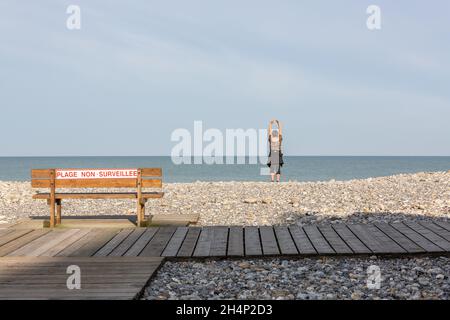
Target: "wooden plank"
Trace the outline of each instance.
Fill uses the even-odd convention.
[[[341,223],[337,224],[331,226],[336,232],[345,242],[352,250],[355,254],[369,254],[373,252],[363,244],[348,228],[345,224]]]
[[[391,226],[398,231],[418,245],[428,252],[432,253],[435,252],[443,252],[444,250],[433,243],[415,231],[404,224],[402,223],[392,223]]]
[[[124,260],[110,259],[104,259],[109,257],[92,258],[88,261],[84,258],[76,259],[70,258],[66,259],[47,257],[43,261],[39,256],[35,259],[23,258],[14,257],[14,259],[0,258],[0,270],[8,270],[11,274],[0,274],[0,299],[108,299],[112,298],[127,299],[134,299],[146,284],[148,280],[160,265],[163,259],[150,258],[146,261],[141,258],[134,260],[129,257],[119,257]],[[69,290],[66,285],[67,277],[66,268],[70,265],[79,265],[82,271],[82,277],[81,290]],[[14,274],[14,270],[23,273],[26,267],[33,272],[26,274]],[[132,270],[139,270],[139,273],[128,273],[123,270]],[[41,267],[43,263],[51,267]],[[19,265],[20,269],[14,267]]]
[[[51,175],[51,169],[32,169],[31,172],[31,178],[33,179],[42,178],[46,179],[50,179]]]
[[[162,168],[141,168],[141,172],[143,177],[146,176],[144,177],[152,176],[157,177],[161,177],[162,175]]]
[[[442,237],[434,233],[434,232],[415,222],[405,222],[405,226],[406,225],[430,241],[444,250],[448,252],[450,252],[450,242],[446,240]]]
[[[108,179],[69,179],[55,180],[55,184],[56,188],[137,188],[137,179],[120,178],[114,179],[116,178]],[[146,179],[142,181],[142,186],[145,188],[162,188],[162,179]],[[30,182],[33,188],[50,188],[50,180],[46,179],[34,179]]]
[[[443,228],[447,230],[448,231],[450,231],[450,223],[449,223],[442,221],[434,221],[432,222]]]
[[[77,234],[81,230],[75,229],[69,229],[71,230],[66,230],[62,232],[56,232],[48,233],[53,235],[53,239],[47,239],[47,235],[36,240],[30,243],[31,248],[27,249],[28,245],[21,248],[8,255],[25,256],[36,257],[41,255],[64,242],[67,239]],[[44,240],[37,245],[32,245],[41,240]]]
[[[259,228],[257,227],[249,226],[251,227],[245,227],[244,230],[245,256],[258,256],[262,255],[262,250],[259,232]]]
[[[228,233],[229,232],[228,227],[222,226],[216,226],[218,227],[213,227],[213,237],[211,245],[210,250],[209,256],[214,257],[225,257],[227,253]]]
[[[48,229],[37,229],[39,230],[34,230],[31,232],[0,247],[0,257],[1,257],[5,256],[12,252],[33,241],[38,238],[43,236],[50,232],[50,230]]]
[[[144,249],[138,256],[160,256],[176,230],[176,227],[161,227],[147,245]]]
[[[55,193],[55,198],[58,199],[137,199],[137,192],[118,192],[114,193],[102,192],[97,193],[93,192],[94,193]],[[142,197],[147,199],[152,198],[159,198],[163,197],[164,193],[162,192],[143,192]],[[33,199],[49,199],[51,194],[47,193],[38,193],[33,195]]]
[[[228,243],[227,256],[234,257],[240,257],[244,256],[244,236],[243,227],[233,226],[229,228],[229,238]]]
[[[37,239],[28,243],[15,251],[12,252],[7,255],[10,256],[28,256],[26,255],[33,256],[34,251],[38,250],[47,243],[51,242],[55,239],[59,239],[60,236],[64,234],[63,232],[59,231],[52,230],[52,231]]]
[[[34,230],[29,229],[21,230],[23,229],[18,229],[6,234],[0,238],[0,246],[2,246],[23,236],[33,231]]]
[[[146,246],[152,239],[155,235],[159,229],[159,228],[152,227],[146,229],[143,234],[132,246],[124,255],[125,256],[133,256],[131,257],[139,256],[139,254],[143,251]]]
[[[213,227],[203,227],[201,230],[200,236],[199,236],[196,247],[193,254],[193,257],[207,257],[210,255],[210,251],[211,245],[213,238]]]
[[[304,226],[303,228],[306,234],[314,247],[318,253],[322,255],[335,254],[335,252],[332,247],[331,247],[315,225],[310,225],[308,226]]]
[[[401,233],[386,223],[375,223],[375,226],[383,232],[397,243],[408,252],[411,253],[421,253],[426,252],[426,251]]]
[[[445,240],[450,241],[450,232],[443,228],[431,222],[423,221],[425,222],[419,222],[421,225],[432,231],[436,234],[440,236],[445,239]]]
[[[190,227],[184,241],[180,249],[177,254],[177,257],[191,257],[193,253],[197,243],[198,238],[201,232],[201,228],[195,227]]]
[[[274,229],[278,244],[280,248],[281,254],[286,255],[294,255],[298,254],[298,252],[294,242],[289,231],[288,227],[284,226],[275,226]]]
[[[0,240],[1,238],[1,237],[5,235],[14,231],[14,229],[10,228],[3,228],[5,229],[0,229]]]
[[[375,235],[372,234],[364,225],[360,224],[353,224],[355,225],[349,224],[351,225],[347,225],[348,227],[364,244],[366,246],[374,253],[378,254],[382,254],[391,253],[391,251],[387,248],[382,245]]]
[[[161,256],[166,257],[176,257],[178,252],[181,247],[186,236],[188,232],[188,227],[178,227],[175,232],[168,244],[164,250]]]
[[[302,228],[298,226],[292,226],[288,228],[295,243],[300,255],[308,255],[317,254],[316,250],[315,249],[311,243],[308,237]]]
[[[319,226],[319,229],[322,234],[337,254],[350,254],[354,252],[351,249],[332,228],[331,226]]]
[[[125,254],[134,244],[142,235],[145,231],[147,229],[143,228],[137,228],[133,230],[132,231],[124,241],[108,254],[110,256],[121,256]]]
[[[262,247],[263,255],[279,255],[280,253],[275,235],[273,228],[274,227],[268,226],[262,226],[259,228],[260,234]]]
[[[364,227],[373,235],[383,248],[389,249],[389,253],[404,253],[408,252],[389,237],[372,224],[369,225],[365,225]]]
[[[97,229],[85,229],[87,232],[77,240],[70,244],[54,255],[54,257],[67,257],[78,250],[82,247],[92,239],[96,239],[95,238],[101,231]]]
[[[69,257],[91,257],[115,236],[120,230],[100,229],[92,235],[94,237],[89,237],[88,241],[83,241],[82,245],[74,251],[70,253]]]
[[[123,229],[118,233],[108,242],[97,251],[93,256],[98,257],[107,256],[118,246],[128,237],[133,230],[131,229]]]

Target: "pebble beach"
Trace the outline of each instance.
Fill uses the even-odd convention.
[[[199,214],[199,225],[301,225],[346,222],[353,223],[434,220],[450,221],[450,171],[442,172],[406,174],[358,180],[315,182],[301,182],[291,181],[278,183],[262,182],[205,182],[164,184],[164,198],[147,202],[147,212],[162,214]],[[143,299],[448,299],[450,295],[450,278],[449,257],[422,257],[384,258],[374,256],[366,257],[302,258],[287,260],[270,258],[266,259],[184,261],[169,261],[164,264],[144,292]],[[30,182],[12,182],[2,181],[0,185],[0,223],[10,223],[29,216],[48,216],[48,208],[45,201],[32,200],[32,194],[37,191],[30,188]],[[135,202],[126,200],[74,200],[63,203],[63,218],[72,215],[134,215]],[[367,267],[371,265],[376,265],[381,269],[382,281],[380,289],[367,289]]]
[[[146,212],[156,214],[199,214],[198,225],[274,225],[349,222],[367,222],[380,221],[393,222],[406,220],[437,219],[447,220],[450,216],[450,171],[444,172],[405,174],[360,180],[315,182],[297,182],[293,181],[277,183],[263,182],[215,182],[169,183],[163,184],[164,198],[149,201],[146,206]],[[0,223],[13,222],[29,216],[48,216],[48,207],[45,201],[31,199],[36,190],[31,189],[30,182],[10,182],[2,181],[0,185]],[[135,215],[135,201],[107,199],[109,200],[72,200],[63,202],[63,217],[73,215]],[[90,191],[78,189],[74,192]],[[97,189],[95,191],[109,191]]]

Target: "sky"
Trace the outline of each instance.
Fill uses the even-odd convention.
[[[185,128],[193,132],[194,121],[202,121],[204,129],[266,129],[269,119],[278,118],[283,124],[285,155],[386,155],[415,156],[450,155],[450,1],[379,0],[313,1],[229,1],[192,0],[188,1],[108,0],[32,1],[0,0],[0,156],[124,156],[169,155],[176,143],[170,140],[175,129]],[[366,25],[368,6],[375,4],[381,8],[381,30],[369,30]],[[78,5],[81,10],[81,30],[69,30],[66,25],[68,5]]]

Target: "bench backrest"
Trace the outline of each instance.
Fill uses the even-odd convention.
[[[122,169],[100,169],[94,168],[92,169],[35,169],[31,170],[31,186],[34,188],[140,188],[162,188],[162,168],[156,168]]]

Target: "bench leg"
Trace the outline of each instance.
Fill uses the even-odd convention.
[[[61,199],[57,199],[56,202],[56,225],[60,225],[61,223],[61,217],[62,205],[62,201]]]
[[[137,226],[140,227],[142,226],[143,222],[143,218],[145,210],[145,204],[144,206],[138,198],[137,205]]]
[[[50,200],[49,202],[50,210],[50,228],[53,228],[55,225],[55,202]]]

